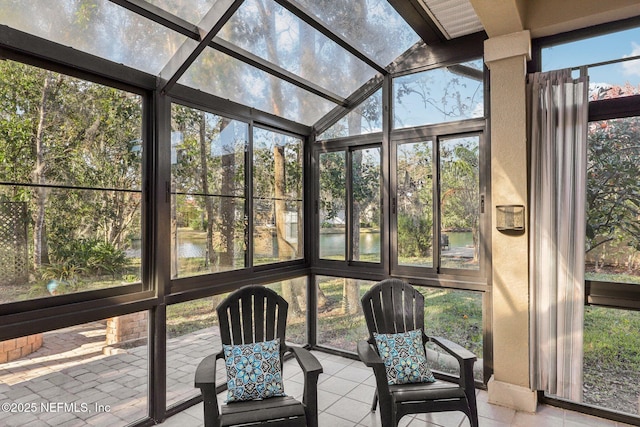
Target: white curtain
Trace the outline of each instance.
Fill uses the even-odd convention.
[[[573,80],[570,69],[529,75],[527,84],[530,149],[530,230],[531,374],[532,387],[556,396],[578,402],[582,400],[584,277],[584,264],[586,221],[586,181],[588,106],[588,79],[584,70],[579,78]]]

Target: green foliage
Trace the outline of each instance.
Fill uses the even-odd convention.
[[[319,168],[320,172],[320,202],[323,213],[322,218],[328,225],[338,218],[345,208],[346,198],[346,163],[344,151],[322,153],[320,156],[320,164]]]
[[[207,220],[202,218],[199,214],[198,216],[194,217],[191,218],[188,225],[192,230],[197,231],[206,231],[207,229]]]
[[[70,240],[56,245],[52,245],[52,259],[55,261],[47,268],[51,268],[53,272],[59,271],[62,274],[73,273],[74,276],[80,273],[91,273],[99,275],[107,273],[114,275],[123,271],[128,262],[124,251],[118,249],[113,245],[97,239],[81,239],[77,240]],[[56,277],[66,281],[68,279],[60,275]]]
[[[30,222],[36,229],[36,213],[43,212],[42,239],[35,243],[43,253],[47,253],[47,245],[87,236],[107,242],[116,247],[122,247],[126,236],[140,234],[140,193],[134,190],[141,189],[141,139],[142,113],[141,96],[8,60],[0,62],[0,141],[0,181],[18,184],[2,186],[0,196],[9,200],[30,202],[29,211],[34,213]],[[110,272],[119,268],[116,253],[106,254],[111,248],[98,248],[94,264],[90,269]],[[54,248],[52,264],[62,264],[85,268],[74,260],[69,264],[69,257],[56,259]],[[21,186],[41,183],[67,187],[44,189]],[[40,134],[40,158],[37,162],[35,141]],[[87,190],[87,188],[111,188],[119,191]]]
[[[402,213],[398,213],[398,247],[401,249],[403,256],[418,257],[427,255],[431,249],[433,244],[432,235],[432,221],[430,216],[418,216]]]
[[[611,245],[617,246],[616,254],[609,254],[617,259],[621,259],[640,250],[640,225],[637,220],[640,215],[640,188],[638,184],[640,148],[637,142],[640,138],[640,117],[625,118],[592,123],[588,134],[587,191],[587,226],[586,233],[588,253],[597,249],[602,250]],[[613,257],[607,261],[613,263]]]
[[[75,282],[77,276],[86,271],[85,269],[68,261],[67,262],[63,262],[48,264],[46,265],[40,270],[42,278],[48,280],[58,280],[61,282]]]

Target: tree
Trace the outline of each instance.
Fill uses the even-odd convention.
[[[479,241],[479,146],[477,137],[441,141],[440,151],[441,165],[441,221],[443,230],[449,228],[467,230],[471,230],[473,238],[474,250],[474,261],[478,260]]]
[[[0,65],[0,134],[4,142],[0,146],[1,171],[2,181],[12,184],[2,189],[2,198],[29,203],[32,244],[30,248],[33,268],[37,271],[50,262],[66,262],[70,259],[63,248],[75,241],[93,242],[102,255],[120,258],[129,237],[140,233],[141,145],[141,101],[139,96],[97,84],[10,61],[3,61]],[[99,274],[105,270],[96,264],[90,272]],[[104,259],[103,266],[110,261]]]
[[[604,249],[609,243],[620,242],[636,251],[640,251],[640,226],[637,221],[640,216],[640,189],[637,178],[640,173],[640,165],[637,160],[640,156],[640,119],[635,117],[591,123],[589,131],[588,142],[587,182],[587,208],[586,253]],[[596,269],[598,269],[596,257]]]

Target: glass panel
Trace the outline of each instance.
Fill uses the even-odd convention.
[[[590,82],[594,82],[589,85],[589,101],[604,99],[617,98],[640,94],[640,59],[626,62],[596,67],[589,67],[588,71]],[[640,54],[640,48],[639,48],[636,54]]]
[[[397,233],[398,265],[433,267],[433,186],[432,141],[409,143],[397,145]]]
[[[287,318],[286,342],[300,345],[304,345],[308,343],[307,334],[307,288],[307,276],[273,283],[265,286],[275,291],[289,303]]]
[[[173,104],[172,116],[172,276],[179,277],[243,268],[245,264],[245,240],[246,226],[245,197],[245,152],[248,142],[248,124],[201,111]]]
[[[314,14],[328,26],[342,36],[361,51],[365,53],[380,65],[386,66],[421,39],[387,1],[373,0],[366,0],[354,2],[353,0],[337,0],[328,2],[312,0],[299,0],[300,4]]]
[[[79,0],[69,0],[53,2],[46,0],[19,1],[15,0],[0,0],[0,23],[8,26],[100,57],[157,75],[184,41],[186,37],[105,0],[97,0],[90,2]]]
[[[587,219],[586,242],[586,277],[591,280],[610,281],[629,283],[640,283],[640,229],[638,225],[638,206],[640,206],[640,186],[637,179],[640,174],[640,148],[637,143],[640,138],[640,117],[631,117],[589,123],[587,173]]]
[[[142,162],[142,100],[140,96],[7,60],[0,63],[0,192],[0,303],[119,286],[140,281],[141,202]]]
[[[194,387],[193,382],[197,365],[208,355],[217,353],[222,350],[216,308],[229,293],[199,299],[167,306],[166,353],[167,374],[166,403],[167,407],[200,395],[200,390]],[[224,363],[218,362],[216,366],[216,385],[226,384],[226,372]]]
[[[147,2],[159,7],[193,24],[199,24],[201,20],[205,15],[213,6],[217,0],[146,0]]]
[[[0,421],[1,425],[95,425],[126,426],[147,417],[148,373],[148,313],[144,311],[19,338],[0,342],[0,384],[2,384]]]
[[[483,60],[477,60],[450,66],[395,78],[393,82],[394,118],[394,129],[480,117],[484,117]]]
[[[365,101],[356,107],[344,117],[337,122],[318,137],[319,140],[324,140],[342,137],[367,134],[382,131],[382,89],[380,89]]]
[[[346,154],[343,150],[339,152],[321,153],[319,157],[320,198],[319,227],[320,231],[319,242],[319,254],[320,258],[339,260],[345,260],[346,248],[346,229],[345,225],[346,215]]]
[[[444,268],[471,269],[479,269],[479,246],[479,136],[472,137],[441,139],[440,144],[440,182],[441,228],[440,232],[441,252],[440,266]]]
[[[627,30],[554,46],[542,49],[542,71],[567,68],[638,56],[640,55],[640,28]],[[589,80],[590,100],[615,98],[640,94],[640,60],[627,60],[617,63],[588,68]]]
[[[220,32],[220,37],[250,52],[255,55],[279,66],[340,96],[347,97],[376,74],[374,70],[306,23],[271,0],[246,0]]]
[[[137,192],[117,192],[0,185],[0,201],[0,210],[2,241],[0,251],[1,286],[0,303],[80,292],[140,283],[141,273],[141,194]],[[32,218],[42,218],[43,226],[32,223]],[[118,237],[110,241],[108,233],[113,233]],[[43,197],[43,204],[36,206],[37,200]]]
[[[432,336],[441,336],[453,342],[474,353],[478,358],[474,366],[474,377],[476,381],[483,381],[483,339],[482,292],[477,292],[437,288],[415,287],[425,296],[425,334]],[[459,364],[454,358],[434,344],[428,343],[427,348],[427,359],[431,369],[459,376]]]
[[[255,127],[254,132],[253,167],[254,194],[253,207],[254,228],[253,232],[254,242],[254,265],[303,258],[302,238],[304,233],[303,227],[302,176],[302,156],[303,140],[297,138]]]
[[[179,80],[179,83],[270,113],[304,124],[311,125],[335,107],[333,103],[284,81],[256,68],[213,49],[206,49]]]
[[[369,335],[366,325],[360,301],[362,296],[376,283],[372,281],[324,276],[316,276],[316,286],[318,301],[318,311],[317,340],[318,344],[356,353],[357,341],[367,339]]]
[[[640,415],[640,351],[640,336],[637,332],[640,327],[640,312],[631,311],[601,307],[594,307],[586,306],[584,317],[583,402],[592,405],[637,416]]]
[[[639,55],[640,53],[640,28],[632,29],[585,39],[568,43],[558,45],[542,49],[542,71],[547,71],[557,69],[561,69],[590,64]],[[623,65],[618,64],[618,73],[623,71]],[[598,79],[591,79],[592,82],[597,82],[601,80]]]
[[[354,150],[352,154],[352,177],[353,205],[352,209],[353,223],[352,259],[356,261],[381,262],[381,232],[382,222],[381,199],[381,147]]]
[[[0,132],[4,143],[0,145],[0,182],[27,183],[130,190],[141,190],[142,162],[142,96],[12,61],[1,61],[0,67]],[[33,176],[35,170],[44,170],[37,177]],[[26,87],[24,91],[15,91],[15,87]],[[46,113],[40,118],[41,109]],[[34,149],[34,143],[40,146]]]

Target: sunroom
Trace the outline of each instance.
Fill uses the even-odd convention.
[[[273,289],[289,303],[287,341],[310,349],[323,364],[320,425],[380,425],[368,409],[375,390],[358,359],[356,343],[368,337],[360,299],[376,283],[388,278],[404,279],[424,296],[425,333],[450,339],[475,354],[474,380],[481,397],[480,426],[550,422],[531,414],[559,410],[558,423],[640,424],[640,186],[640,6],[636,1],[396,0],[0,0],[0,396],[2,425],[153,425],[188,415],[202,422],[194,373],[199,361],[220,348],[216,307],[230,292],[252,283]],[[453,381],[460,375],[447,356],[428,346],[427,361],[438,378]],[[452,418],[405,417],[404,425],[467,425],[462,417]],[[356,378],[337,375],[346,366],[356,366]]]

